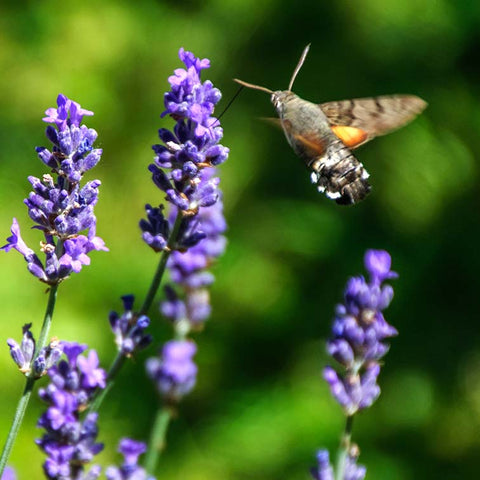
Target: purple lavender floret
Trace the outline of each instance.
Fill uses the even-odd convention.
[[[353,445],[347,455],[345,459],[343,480],[363,480],[366,475],[366,467],[357,464],[357,460],[359,455],[359,451],[357,446]]]
[[[341,476],[341,480],[364,480],[366,473],[366,467],[356,464],[359,453],[359,448],[354,444],[352,444],[347,453],[342,466],[343,470],[343,474]],[[329,451],[321,449],[317,453],[317,465],[310,470],[312,478],[315,480],[334,480],[335,476],[334,470],[329,459]]]
[[[145,470],[145,469],[138,465],[138,457],[147,451],[145,443],[136,441],[128,438],[123,438],[120,442],[118,450],[124,457],[124,463],[119,467],[112,466],[108,467],[105,473],[107,480],[155,480],[155,477],[149,476]]]
[[[153,357],[147,360],[146,365],[147,374],[156,384],[158,390],[165,398],[168,403],[175,403],[192,390],[196,382],[197,367],[193,361],[193,357],[196,352],[196,346],[194,342],[187,340],[173,340],[164,344],[160,357],[161,358]]]
[[[134,295],[126,295],[121,297],[124,305],[124,313],[121,315],[114,311],[110,312],[109,319],[112,330],[115,336],[115,342],[119,351],[127,356],[131,356],[136,352],[146,347],[151,343],[152,339],[150,335],[145,333],[146,328],[150,325],[150,319],[144,315],[139,316],[133,311]]]
[[[62,353],[62,348],[57,339],[52,339],[49,344],[44,347],[39,351],[38,355],[32,363],[35,350],[35,340],[30,330],[32,324],[25,324],[22,328],[23,334],[20,346],[14,339],[8,339],[7,343],[10,349],[10,353],[12,358],[17,365],[21,373],[27,376],[32,375],[35,379],[45,375],[48,369],[58,362]]]
[[[17,480],[17,477],[15,471],[12,467],[9,466],[5,467],[5,468],[1,477],[1,480]]]
[[[213,116],[215,106],[221,98],[221,93],[208,80],[202,83],[200,76],[202,70],[210,67],[209,60],[196,58],[193,54],[181,48],[178,55],[185,65],[186,69],[176,69],[173,76],[168,78],[172,89],[164,95],[165,109],[161,116],[170,115],[176,122],[173,132],[163,128],[158,131],[162,144],[154,145],[153,149],[156,155],[153,163],[149,166],[154,184],[165,193],[165,199],[175,211],[182,215],[178,234],[174,245],[168,245],[168,237],[173,228],[172,215],[164,216],[162,206],[154,208],[147,204],[146,208],[148,220],[140,221],[144,241],[156,251],[173,250],[183,251],[199,243],[206,236],[198,219],[199,212],[204,208],[214,205],[220,198],[219,181],[214,167],[222,163],[228,158],[229,149],[218,143],[223,136],[223,131],[217,118]]]
[[[317,461],[317,465],[310,470],[312,478],[315,480],[334,480],[334,471],[329,459],[329,452],[326,450],[319,450],[316,455]]]
[[[72,272],[78,273],[84,265],[88,265],[90,260],[87,254],[94,250],[108,250],[101,238],[96,236],[96,218],[94,214],[94,207],[98,200],[99,180],[93,180],[81,187],[80,182],[84,174],[98,163],[103,150],[93,148],[93,144],[97,137],[96,131],[80,124],[84,116],[94,114],[90,111],[82,109],[79,104],[62,95],[57,98],[58,107],[48,109],[44,121],[55,124],[56,128],[49,124],[46,130],[46,135],[53,145],[51,151],[44,147],[37,147],[38,158],[51,169],[51,174],[45,174],[41,179],[31,176],[28,179],[34,189],[24,201],[28,209],[29,216],[35,223],[35,228],[43,232],[45,239],[41,243],[41,250],[45,255],[45,262],[41,261],[35,252],[26,245],[21,236],[17,220],[13,219],[11,230],[12,234],[1,249],[7,252],[13,248],[23,255],[27,263],[28,270],[41,281],[51,285],[57,284],[70,276]],[[80,233],[86,231],[86,235]]]
[[[84,471],[84,466],[92,461],[93,457],[103,449],[103,444],[96,442],[98,431],[96,413],[90,413],[81,421],[80,414],[86,408],[96,388],[105,388],[106,382],[106,372],[99,367],[98,356],[94,350],[90,350],[88,356],[81,355],[88,347],[72,342],[62,342],[63,350],[67,358],[48,370],[51,382],[46,388],[40,389],[39,395],[49,406],[38,422],[38,426],[45,429],[46,433],[36,442],[47,455],[47,459],[43,465],[46,478],[62,480],[67,479],[83,480],[90,479],[95,480],[100,474],[100,468],[94,464],[88,471]]]
[[[379,360],[387,353],[389,347],[385,340],[390,337],[397,335],[396,329],[387,323],[383,315],[382,311],[388,307],[393,297],[393,290],[391,286],[382,284],[386,280],[396,278],[397,274],[390,270],[391,258],[387,251],[367,250],[365,257],[365,265],[371,281],[367,282],[363,277],[353,277],[347,283],[344,295],[344,305],[338,305],[332,330],[333,334],[327,345],[328,353],[344,367],[344,373],[337,373],[331,366],[324,369],[324,378],[330,384],[331,393],[349,416],[360,410],[369,407],[381,393],[377,381],[380,370]]]

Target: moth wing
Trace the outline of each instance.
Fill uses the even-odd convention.
[[[282,129],[282,123],[280,119],[275,117],[260,117],[260,121],[261,120],[266,123],[275,127]]]
[[[403,126],[411,121],[426,108],[427,103],[419,97],[411,95],[394,95],[390,96],[384,96],[328,102],[320,104],[321,109],[327,117],[332,127],[333,132],[350,148],[355,148],[377,136],[385,135]]]

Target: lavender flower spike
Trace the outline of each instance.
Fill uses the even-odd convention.
[[[196,58],[193,54],[181,48],[178,55],[185,65],[186,69],[176,69],[173,76],[168,78],[172,89],[165,94],[164,101],[166,109],[161,116],[169,115],[177,122],[172,132],[163,128],[158,131],[162,144],[152,146],[156,156],[153,164],[149,166],[153,181],[159,189],[165,193],[165,198],[182,217],[175,245],[168,245],[168,236],[173,229],[172,216],[165,218],[163,214],[163,207],[155,208],[147,203],[146,208],[148,219],[140,222],[144,241],[156,251],[173,249],[183,251],[195,245],[206,236],[198,217],[199,212],[203,208],[213,206],[220,199],[219,180],[215,175],[214,167],[222,163],[228,158],[229,149],[219,144],[223,135],[223,131],[218,120],[212,114],[222,94],[208,80],[202,83],[200,76],[202,70],[208,68],[210,64],[209,60]]]
[[[335,319],[332,330],[333,336],[329,341],[327,347],[328,352],[345,370],[345,374],[340,374],[330,367],[324,369],[324,378],[329,383],[332,394],[349,416],[362,409],[369,407],[381,393],[376,381],[381,368],[379,361],[389,350],[384,340],[397,334],[396,329],[387,323],[381,311],[387,308],[393,296],[393,289],[388,285],[382,285],[385,280],[398,277],[396,273],[390,270],[391,264],[390,256],[387,251],[368,250],[365,255],[365,265],[370,277],[370,283],[362,277],[353,277],[347,283],[344,296],[344,304],[337,306]]]
[[[124,457],[124,462],[121,467],[116,467],[112,466],[108,467],[105,473],[107,480],[155,480],[155,478],[147,475],[146,471],[138,465],[138,459],[141,454],[145,453],[146,449],[146,445],[142,442],[138,442],[128,438],[123,438],[120,442],[118,450]]]
[[[58,108],[48,108],[44,121],[55,124],[47,126],[46,135],[52,146],[51,151],[44,147],[37,147],[36,151],[40,160],[50,169],[50,173],[46,174],[40,179],[32,176],[28,178],[33,190],[25,200],[29,215],[35,224],[35,228],[43,232],[45,238],[41,243],[41,250],[46,259],[42,262],[35,252],[26,245],[21,236],[18,222],[14,218],[11,228],[12,235],[7,238],[7,244],[0,248],[7,252],[13,248],[23,255],[27,263],[28,270],[41,281],[51,285],[55,285],[66,279],[73,272],[78,273],[83,266],[91,263],[87,254],[93,250],[107,250],[102,239],[96,236],[96,218],[93,211],[98,199],[99,179],[88,182],[83,186],[79,185],[83,175],[97,164],[103,151],[92,147],[97,137],[96,131],[81,124],[83,117],[94,113],[81,108],[79,104],[62,95],[57,98]]]
[[[98,356],[92,349],[87,357],[80,355],[87,347],[76,343],[62,342],[62,346],[67,359],[50,368],[48,372],[51,382],[47,387],[39,391],[39,396],[50,405],[38,422],[38,426],[45,429],[46,433],[36,442],[48,456],[43,466],[46,477],[53,480],[74,479],[87,479],[94,480],[100,476],[100,466],[94,465],[88,471],[84,472],[85,465],[92,461],[93,457],[103,449],[103,445],[95,442],[98,432],[96,413],[90,413],[82,421],[79,414],[85,410],[96,388],[105,388],[106,372],[98,366]]]

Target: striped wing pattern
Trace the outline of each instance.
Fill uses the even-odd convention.
[[[349,147],[355,148],[377,136],[385,135],[403,126],[411,121],[426,108],[427,103],[420,98],[412,95],[393,95],[391,96],[382,96],[329,102],[320,104],[320,108],[324,112],[332,126],[340,126],[353,127],[366,132],[366,135],[361,137],[360,142]]]

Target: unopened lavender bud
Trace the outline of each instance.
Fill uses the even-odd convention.
[[[20,346],[14,339],[8,339],[7,343],[9,347],[12,358],[22,373],[27,374],[30,372],[30,367],[33,357],[35,349],[35,341],[30,330],[32,323],[26,324],[22,327],[23,334]]]
[[[44,375],[46,374],[46,363],[45,352],[42,350],[35,359],[32,366],[32,372],[35,378],[39,378]]]
[[[16,341],[12,339],[8,339],[7,344],[10,349],[10,353],[12,358],[22,373],[28,373],[30,369],[30,362],[26,361],[23,353],[20,347]]]
[[[33,363],[33,370],[32,372],[35,378],[38,378],[45,375],[50,368],[58,362],[63,352],[63,350],[58,340],[59,339],[54,338],[48,345],[41,350],[36,358]]]
[[[31,361],[33,357],[35,350],[35,341],[31,332],[30,331],[32,324],[26,324],[22,327],[23,335],[21,344],[21,348],[27,361]]]

